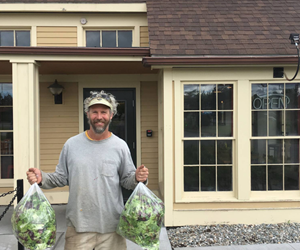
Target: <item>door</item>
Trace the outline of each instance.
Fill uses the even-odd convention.
[[[114,95],[119,104],[117,110],[117,114],[113,118],[111,123],[109,127],[109,131],[110,131],[125,141],[128,145],[135,167],[136,165],[136,119],[135,96],[135,89],[119,88],[83,88],[83,97],[84,99],[90,96],[90,91],[99,91],[103,90],[107,93]],[[122,188],[124,202],[126,202],[133,191],[127,190]],[[84,116],[84,131],[89,129],[89,125],[85,113]]]

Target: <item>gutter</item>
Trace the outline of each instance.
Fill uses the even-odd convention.
[[[46,55],[74,55],[79,56],[77,55],[92,56],[129,56],[150,57],[150,48],[138,48],[140,47],[132,48],[97,48],[75,47],[8,47],[0,46],[0,55]]]
[[[206,56],[184,57],[144,57],[142,61],[145,67],[149,66],[184,65],[182,66],[191,65],[253,65],[276,64],[294,64],[298,62],[298,56],[286,55],[284,56]]]

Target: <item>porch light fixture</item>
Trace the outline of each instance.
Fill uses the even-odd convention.
[[[300,64],[299,48],[298,46],[299,42],[299,34],[295,33],[291,33],[289,39],[291,40],[291,44],[295,44],[296,48],[297,48],[298,60],[298,64],[296,72],[293,78],[289,79],[285,73],[284,72],[285,78],[289,81],[291,81],[295,79],[298,73]]]
[[[58,85],[57,80],[55,80],[55,82],[48,87],[51,93],[55,96],[61,94],[64,88],[59,83]]]
[[[54,103],[57,104],[62,104],[62,92],[64,88],[64,87],[59,84],[58,83],[56,79],[55,82],[48,87],[48,88],[53,95],[54,97]]]

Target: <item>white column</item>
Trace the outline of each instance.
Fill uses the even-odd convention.
[[[163,69],[163,94],[163,131],[164,155],[163,159],[164,169],[164,192],[165,214],[165,226],[173,226],[173,214],[174,192],[174,134],[174,130],[173,126],[174,122],[174,105],[173,101],[174,95],[173,83],[172,74],[172,69]]]
[[[32,167],[39,168],[39,159],[40,155],[39,148],[39,137],[40,133],[39,126],[39,81],[38,66],[34,60],[21,61],[13,60],[11,62],[13,66],[13,121],[14,143],[14,186],[19,178],[24,180],[24,194],[26,193],[30,186],[27,180],[26,171]]]
[[[240,200],[249,200],[250,196],[251,184],[250,178],[251,178],[250,156],[250,152],[251,120],[251,92],[249,80],[239,80],[237,84],[237,92],[235,106],[237,111],[235,120],[237,125],[236,130],[236,165],[237,169],[236,173],[237,191],[237,198]]]

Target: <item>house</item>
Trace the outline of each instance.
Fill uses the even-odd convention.
[[[30,167],[38,167],[47,172],[54,171],[63,144],[70,137],[87,129],[82,102],[91,90],[105,89],[115,95],[121,104],[118,115],[112,125],[112,131],[127,141],[136,165],[145,164],[150,170],[148,187],[163,199],[166,209],[165,226],[222,223],[275,223],[289,221],[299,222],[298,216],[300,203],[299,160],[300,119],[299,112],[300,75],[290,82],[285,76],[292,79],[297,69],[298,58],[296,46],[289,39],[291,33],[299,33],[300,2],[295,0],[274,1],[260,0],[223,1],[219,0],[161,0],[130,0],[80,0],[59,1],[45,0],[12,1],[0,0],[0,105],[1,163],[0,193],[7,192],[15,187],[17,179],[26,179],[25,171]],[[44,191],[51,203],[67,203],[68,187]],[[54,97],[48,89],[55,81],[63,87],[62,93]],[[0,199],[2,205],[7,204],[11,197]],[[29,185],[25,182],[24,186],[26,191]]]

